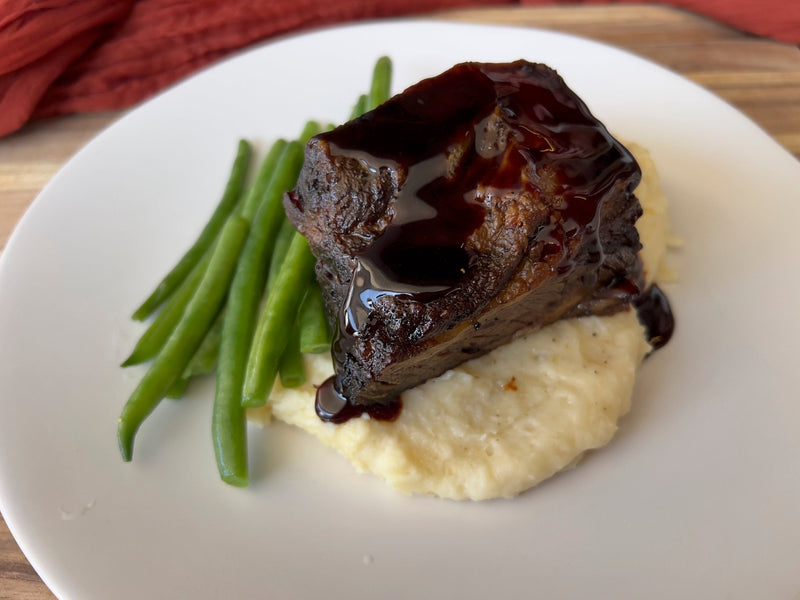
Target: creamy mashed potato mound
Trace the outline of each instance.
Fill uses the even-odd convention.
[[[433,495],[453,499],[484,499],[515,496],[575,463],[584,452],[601,447],[612,439],[619,420],[630,408],[636,370],[649,348],[633,309],[610,316],[562,320],[461,365],[403,394],[403,408],[396,422],[383,422],[361,417],[338,426],[320,421],[314,410],[315,386],[334,372],[328,354],[305,356],[309,383],[292,391],[276,385],[267,408],[249,412],[251,418],[265,423],[272,416],[305,430],[344,455],[359,471],[375,473],[401,492]],[[645,212],[637,224],[644,247],[641,254],[649,284],[655,277],[663,260],[669,235],[665,198],[661,193],[655,168],[647,152],[632,143],[628,145],[643,170],[643,182],[636,191]]]

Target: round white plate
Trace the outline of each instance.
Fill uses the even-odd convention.
[[[25,554],[57,596],[73,600],[164,598],[494,598],[795,598],[800,591],[800,400],[796,343],[800,336],[798,266],[800,259],[800,164],[736,110],[687,81],[631,54],[573,37],[539,31],[413,21],[357,25],[288,38],[237,56],[173,88],[119,121],[78,153],[40,194],[8,244],[0,266],[0,508]],[[307,118],[341,121],[369,80],[372,63],[382,53],[394,58],[396,90],[463,60],[501,61],[522,58],[552,64],[616,134],[652,150],[672,209],[672,226],[685,245],[673,262],[681,277],[669,290],[679,322],[675,339],[644,364],[632,411],[613,443],[573,470],[512,501],[462,503],[399,495],[373,477],[355,474],[345,461],[301,432],[280,425],[251,431],[252,487],[242,491],[219,482],[209,437],[212,384],[198,386],[184,401],[164,402],[140,430],[133,464],[122,464],[115,439],[116,417],[142,371],[117,367],[142,329],[127,316],[196,235],[219,196],[239,137],[255,139],[262,150],[278,136],[296,136]]]

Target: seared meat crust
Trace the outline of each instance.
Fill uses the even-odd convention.
[[[308,240],[317,261],[317,275],[337,337],[334,354],[339,392],[353,404],[384,403],[410,387],[504,343],[516,335],[569,316],[612,313],[628,308],[641,283],[640,244],[634,225],[642,211],[633,191],[642,176],[632,156],[602,125],[554,71],[543,65],[519,61],[507,64],[465,63],[413,86],[374,111],[310,140],[297,186],[284,202],[289,219]]]

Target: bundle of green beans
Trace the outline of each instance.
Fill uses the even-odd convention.
[[[331,335],[314,275],[315,261],[306,241],[286,220],[281,200],[284,193],[293,188],[302,165],[304,144],[321,130],[318,123],[310,121],[295,141],[278,140],[266,155],[251,185],[244,190],[253,149],[247,141],[241,139],[223,196],[195,242],[132,316],[136,320],[153,319],[122,366],[152,362],[124,406],[118,424],[118,442],[123,461],[132,460],[134,439],[139,427],[164,397],[180,398],[193,377],[216,372],[216,388],[212,418],[212,437],[220,478],[232,485],[245,486],[249,483],[246,434],[246,408],[264,406],[277,377],[285,388],[305,383],[302,354],[329,351]],[[369,93],[359,97],[350,118],[371,110],[389,98],[392,65],[386,56],[375,63]]]

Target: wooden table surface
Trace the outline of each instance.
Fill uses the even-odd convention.
[[[462,21],[542,28],[572,33],[609,43],[636,53],[686,76],[720,96],[749,116],[793,154],[800,159],[800,49],[751,36],[688,13],[656,6],[616,6],[481,9],[442,13],[447,19]],[[75,152],[106,126],[125,113],[116,112],[94,115],[79,115],[30,124],[17,133],[0,140],[0,252],[5,245],[19,218],[44,185]],[[0,515],[0,600],[41,600],[55,597],[41,581],[18,548]]]

